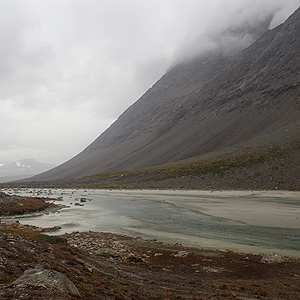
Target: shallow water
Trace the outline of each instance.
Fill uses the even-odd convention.
[[[275,252],[284,255],[300,257],[300,193],[286,192],[219,192],[197,191],[123,191],[83,190],[18,190],[19,194],[47,196],[55,198],[64,197],[60,203],[69,206],[56,213],[33,217],[19,218],[20,222],[44,227],[59,226],[63,227],[59,233],[89,230],[111,232],[143,237],[150,239],[157,239],[164,242],[173,243],[178,242],[188,246],[223,249],[259,253]],[[86,198],[87,202],[81,203],[85,206],[75,206],[75,203],[80,203],[80,198]]]

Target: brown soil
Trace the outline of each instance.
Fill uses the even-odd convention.
[[[31,213],[44,211],[53,209],[58,207],[58,206],[48,201],[52,199],[46,199],[34,197],[9,196],[1,192],[0,203],[0,216],[4,216],[21,215]]]
[[[279,263],[260,263],[262,256],[242,253],[208,251],[192,248],[186,248],[179,245],[168,245],[157,242],[117,235],[91,232],[66,234],[63,238],[43,235],[37,232],[37,228],[18,224],[1,224],[0,225],[0,299],[65,299],[190,299],[300,299],[300,259],[286,259]],[[61,294],[57,291],[47,289],[45,285],[36,285],[18,286],[12,283],[23,274],[25,270],[37,267],[47,269],[54,270],[64,274],[75,284],[81,296]]]

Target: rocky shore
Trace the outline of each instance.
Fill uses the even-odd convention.
[[[75,232],[57,236],[54,232],[60,228],[43,228],[2,220],[0,224],[0,299],[51,300],[82,299],[90,300],[103,299],[236,299],[242,300],[265,299],[298,299],[300,295],[300,259],[282,257],[274,253],[266,255],[257,255],[246,253],[236,253],[230,250],[215,251],[186,247],[177,243],[172,245],[153,240],[101,232]],[[24,213],[48,209],[49,199],[42,199],[43,208],[36,198],[1,195],[0,202],[1,207],[23,207],[20,203],[28,205]],[[39,205],[28,206],[36,201]]]
[[[2,222],[0,226],[0,299],[43,299],[47,300],[86,299],[240,299],[298,299],[300,294],[300,260],[281,257],[274,254],[266,256],[241,253],[235,253],[229,250],[219,251],[210,251],[173,245],[164,244],[157,241],[149,241],[137,238],[107,233],[91,232],[76,232],[59,236],[48,235],[41,233],[42,229],[36,227],[14,223],[7,224]]]

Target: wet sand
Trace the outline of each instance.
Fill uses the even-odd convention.
[[[231,220],[255,226],[262,226],[288,228],[300,228],[300,192],[272,191],[216,191],[209,193],[206,191],[177,191],[170,195],[170,191],[159,191],[159,194],[168,195],[163,201],[173,204],[180,208],[189,209],[204,214],[212,216]],[[142,190],[141,196],[148,192]],[[154,193],[150,190],[150,195]],[[134,191],[134,194],[139,193]]]
[[[208,248],[221,249],[229,248],[239,252],[244,251],[255,253],[267,253],[273,251],[286,255],[299,257],[300,253],[300,192],[272,191],[221,191],[217,192],[197,191],[136,190],[132,191],[112,190],[55,190],[47,191],[35,190],[34,193],[44,196],[55,197],[63,197],[60,203],[70,206],[57,213],[34,218],[21,219],[20,222],[45,227],[62,226],[60,233],[91,230],[118,233],[161,240],[165,242],[174,243],[178,242],[184,245]],[[85,203],[80,203],[81,198],[87,199]],[[75,206],[76,202],[83,206]],[[28,193],[27,189],[21,193]]]

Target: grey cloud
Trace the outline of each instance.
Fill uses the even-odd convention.
[[[175,53],[174,60],[180,60],[189,59],[197,56],[201,56],[213,53],[218,54],[233,55],[248,46],[264,32],[269,29],[281,23],[296,9],[299,4],[297,1],[270,0],[258,1],[249,0],[235,1],[229,1],[215,0],[210,6],[208,3],[204,17],[196,17],[200,9],[191,10],[191,23],[186,35],[183,38],[181,43]],[[195,28],[201,28],[201,30],[195,30]]]
[[[207,52],[218,51],[230,54],[250,44],[266,28],[276,26],[297,8],[299,0],[233,0],[229,1],[217,0],[204,1],[192,0],[155,0],[151,1],[129,0],[117,0],[113,1],[99,0],[0,0],[0,91],[1,119],[0,161],[33,157],[51,163],[60,163],[78,153],[90,143],[130,105],[140,97],[174,62]]]

